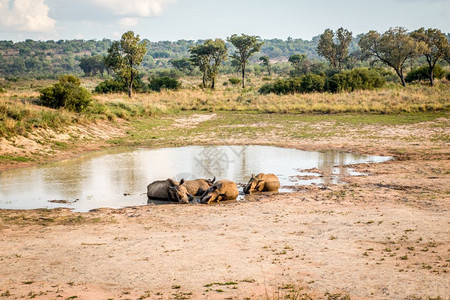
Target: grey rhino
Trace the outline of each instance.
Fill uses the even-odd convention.
[[[207,179],[203,179],[187,180],[182,179],[178,185],[168,187],[168,192],[169,200],[176,201],[184,203],[188,203],[188,202],[193,200],[193,196],[200,196],[215,182],[215,177],[211,180]]]
[[[206,190],[200,199],[200,202],[209,204],[215,201],[220,202],[218,201],[225,200],[233,200],[237,198],[239,194],[236,184],[232,181],[228,180],[219,180]]]
[[[243,190],[245,194],[249,194],[253,192],[272,191],[276,191],[280,188],[280,184],[279,180],[277,176],[273,174],[267,174],[261,173],[256,176],[252,175],[249,181]]]
[[[170,178],[166,180],[155,181],[148,185],[147,188],[147,193],[148,199],[155,200],[160,200],[169,201],[169,194],[168,192],[170,187],[179,185],[179,183],[178,182]]]

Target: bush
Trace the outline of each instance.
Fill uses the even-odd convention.
[[[80,86],[80,79],[73,75],[64,75],[59,78],[59,82],[55,83],[53,86],[45,88],[40,92],[40,96],[41,104],[48,107],[55,108],[59,108],[63,107],[67,109],[72,111],[81,112],[85,110],[92,101],[90,92],[84,88]]]
[[[327,78],[326,76],[310,73],[302,76],[285,79],[280,79],[273,83],[266,84],[261,87],[259,91],[262,94],[274,93],[277,94],[302,93],[321,92],[327,91],[332,92],[352,91],[362,89],[372,89],[382,87],[385,82],[384,78],[382,77],[375,71],[363,68],[358,69],[348,70],[335,73],[330,73]]]
[[[177,79],[165,76],[166,77],[156,77],[150,78],[149,88],[154,91],[160,92],[162,88],[163,89],[177,90],[181,88],[181,84]]]
[[[240,79],[236,77],[231,77],[227,80],[233,85],[237,85],[241,83],[241,79]]]
[[[429,68],[426,64],[424,66],[417,68],[414,69],[406,75],[405,80],[407,83],[411,83],[414,81],[428,81],[429,79]],[[433,73],[433,78],[442,79],[445,75],[445,71],[441,66],[436,64]]]
[[[363,68],[354,68],[356,69],[342,71],[333,75],[327,79],[326,90],[332,92],[345,92],[343,91],[351,92],[355,90],[369,90],[382,87],[385,83],[384,78],[379,75],[376,71]]]
[[[128,89],[126,83],[121,80],[117,78],[114,79],[106,80],[97,85],[94,90],[95,93],[117,93],[124,92],[124,93],[128,92]],[[144,92],[148,91],[147,87],[140,77],[138,77],[134,79],[133,84],[133,91],[136,92]]]
[[[4,90],[4,88],[0,86],[0,93],[6,93],[7,92],[5,88]]]
[[[450,80],[450,73],[447,73],[446,78],[449,82]]]
[[[272,83],[266,84],[262,86],[258,91],[262,94],[266,94],[270,93],[281,94],[305,93],[314,92],[323,92],[325,85],[325,79],[323,76],[314,74],[308,74],[300,77],[296,77],[285,79],[279,79]]]
[[[126,85],[122,82],[120,82],[115,79],[110,79],[112,80],[106,80],[100,83],[95,87],[94,92],[99,93],[112,93],[127,92],[127,89]]]

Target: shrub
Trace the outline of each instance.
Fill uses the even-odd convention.
[[[55,108],[59,108],[63,107],[69,110],[79,112],[84,111],[91,102],[92,101],[90,92],[84,88],[80,86],[80,82],[79,78],[73,75],[64,75],[59,78],[59,81],[52,86],[45,88],[40,92],[40,96],[41,104],[48,107]]]
[[[115,79],[110,79],[112,80],[106,80],[100,83],[95,87],[94,92],[99,93],[114,93],[124,92],[128,91],[126,85],[122,82],[120,82]]]
[[[305,93],[314,92],[323,92],[325,85],[325,79],[323,76],[314,74],[308,74],[300,77],[296,77],[285,79],[279,79],[272,83],[266,84],[262,86],[258,91],[262,94],[266,94],[270,93],[281,94]]]
[[[345,91],[350,92],[356,90],[369,90],[382,87],[385,83],[384,78],[379,75],[376,71],[363,68],[354,68],[356,69],[342,71],[333,75],[327,79],[326,90],[333,92],[341,92]]]
[[[236,77],[231,77],[227,80],[233,85],[237,85],[241,83],[241,79],[240,79]]]
[[[414,69],[406,75],[405,80],[408,84],[414,81],[425,81],[429,80],[429,76],[428,71],[429,73],[429,68],[426,64],[424,66],[417,68]],[[441,79],[445,76],[445,71],[441,66],[436,64],[433,73],[434,78]]]
[[[95,87],[94,92],[97,93],[113,93],[128,92],[128,90],[127,86],[124,81],[123,81],[118,78],[113,78],[115,79],[106,80],[100,83]],[[144,92],[148,91],[148,90],[145,84],[142,80],[141,77],[137,77],[133,82],[133,91],[136,92]]]
[[[325,83],[325,78],[322,76],[310,73],[308,74],[300,77],[301,79],[301,91],[309,93],[310,92],[322,92],[324,91]]]
[[[302,93],[321,92],[328,91],[333,92],[352,91],[362,89],[372,89],[382,87],[385,82],[384,78],[379,75],[376,71],[363,68],[358,69],[348,70],[336,73],[332,73],[327,77],[321,75],[310,73],[302,76],[285,79],[280,79],[272,83],[266,84],[261,87],[259,91],[262,94],[274,93],[277,94]]]
[[[449,82],[450,80],[450,71],[448,74],[447,72],[446,78]]]
[[[4,89],[4,88],[0,86],[0,93],[6,93],[6,89]]]
[[[163,77],[156,77],[150,78],[149,88],[154,91],[161,91],[161,89],[164,89],[177,90],[181,88],[181,84],[177,79],[165,76]]]

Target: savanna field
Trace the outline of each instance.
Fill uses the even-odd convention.
[[[309,41],[300,39],[262,39],[258,36],[231,34],[228,38],[150,42],[129,30],[118,40],[0,41],[0,299],[319,299],[334,300],[365,299],[450,300],[450,115],[449,35],[436,29],[392,27],[384,32],[371,31],[355,36],[342,26],[336,30],[327,29]],[[117,22],[138,25],[146,17],[141,15],[139,21],[127,17]],[[18,8],[15,0],[6,8],[14,15]],[[0,25],[13,26],[12,17]]]

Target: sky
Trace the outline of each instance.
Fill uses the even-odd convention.
[[[259,36],[264,39],[276,38],[285,39],[289,37],[309,40],[329,28],[334,30],[340,27],[350,30],[355,35],[373,30],[383,32],[391,27],[402,26],[412,31],[421,27],[430,28],[437,28],[446,33],[450,33],[450,0],[278,0],[98,0],[0,0],[0,40],[8,40],[19,41],[27,39],[41,40],[90,39],[100,40],[104,38],[118,40],[123,33],[130,30],[151,41],[160,41],[164,40],[175,41],[180,39],[191,40],[214,38],[225,38],[235,33],[242,33]]]

